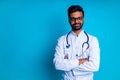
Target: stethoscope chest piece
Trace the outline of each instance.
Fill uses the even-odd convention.
[[[66,48],[69,48],[70,46],[70,44],[68,44],[67,43]]]

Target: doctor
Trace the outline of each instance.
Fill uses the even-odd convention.
[[[73,5],[68,8],[68,12],[69,22],[71,26],[72,30],[67,34],[62,36],[58,39],[58,43],[57,44],[55,53],[53,61],[57,70],[61,70],[64,71],[63,78],[63,80],[93,80],[93,73],[99,70],[100,58],[100,50],[97,38],[96,37],[91,35],[87,33],[82,29],[84,21],[84,12],[82,7],[78,5]]]

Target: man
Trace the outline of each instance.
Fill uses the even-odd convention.
[[[57,70],[61,70],[65,72],[64,73],[63,80],[93,80],[93,72],[98,71],[99,67],[100,59],[100,51],[98,42],[97,38],[93,36],[88,34],[82,29],[84,21],[84,12],[82,7],[77,5],[73,5],[68,8],[68,12],[69,22],[71,26],[72,30],[67,34],[63,36],[58,39],[58,43],[57,43],[55,55],[53,60],[55,65],[55,67]]]

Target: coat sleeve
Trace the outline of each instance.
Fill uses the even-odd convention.
[[[56,69],[59,70],[65,71],[69,71],[73,69],[74,68],[78,67],[79,65],[79,61],[76,59],[64,59],[65,54],[64,51],[64,46],[65,36],[60,38],[59,37],[58,42],[55,49],[55,53],[53,61],[54,64]]]
[[[77,68],[73,69],[74,74],[77,74],[77,72],[94,72],[99,70],[100,58],[100,50],[98,41],[96,37],[93,37],[93,38],[90,44],[91,48],[90,46],[89,60],[89,61],[79,65]]]

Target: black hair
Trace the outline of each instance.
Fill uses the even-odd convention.
[[[82,7],[78,5],[71,5],[68,9],[68,17],[70,17],[70,14],[77,11],[81,11],[83,15],[84,18],[84,11]]]

